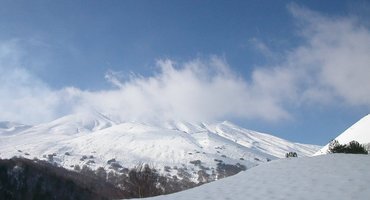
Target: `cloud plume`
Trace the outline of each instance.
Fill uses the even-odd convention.
[[[250,85],[237,75],[230,71],[230,68],[225,61],[217,57],[213,57],[208,60],[195,60],[179,65],[170,60],[159,60],[157,63],[159,70],[154,76],[148,77],[132,77],[129,81],[117,83],[117,78],[110,77],[114,82],[115,85],[120,85],[119,89],[99,92],[84,92],[81,97],[84,104],[89,105],[98,111],[121,117],[121,120],[152,120],[160,118],[166,120],[215,120],[230,117],[236,117],[247,118],[251,117],[272,120],[283,117],[288,114],[280,108],[279,103],[275,98],[268,99],[263,97],[264,94],[257,89],[253,91]],[[259,101],[263,98],[265,101]]]

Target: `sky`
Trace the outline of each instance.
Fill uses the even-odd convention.
[[[118,121],[136,121],[155,122],[161,120],[203,121],[208,122],[228,120],[245,128],[268,133],[297,142],[324,145],[361,118],[370,112],[370,3],[366,1],[259,1],[181,0],[131,1],[71,1],[20,1],[0,0],[0,120],[15,121],[27,124],[36,124],[50,121],[64,115],[91,110],[103,113]]]

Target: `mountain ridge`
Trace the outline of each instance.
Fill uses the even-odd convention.
[[[73,169],[77,166],[87,166],[93,169],[102,167],[108,170],[115,168],[109,160],[113,160],[119,171],[127,167],[132,167],[140,163],[150,163],[162,173],[167,173],[171,175],[178,175],[179,171],[186,171],[190,174],[196,174],[200,170],[204,170],[211,175],[220,165],[242,165],[247,168],[282,157],[289,151],[296,151],[300,157],[310,155],[318,150],[318,146],[294,143],[274,136],[242,128],[230,122],[212,123],[195,123],[175,121],[154,124],[138,122],[117,122],[99,113],[80,113],[62,117],[51,122],[38,125],[6,135],[0,133],[0,157],[9,158],[15,156],[22,156],[30,159],[34,158],[48,160],[68,169]],[[182,168],[177,170],[173,168]]]

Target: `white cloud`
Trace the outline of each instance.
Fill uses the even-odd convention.
[[[155,76],[147,77],[135,77],[125,82],[116,83],[117,79],[110,77],[114,82],[115,85],[120,85],[119,89],[99,92],[85,92],[82,96],[84,105],[89,105],[98,111],[110,114],[123,120],[139,120],[150,121],[159,119],[164,120],[185,120],[196,121],[222,119],[231,116],[236,117],[247,118],[251,117],[272,120],[287,116],[287,114],[279,105],[275,98],[261,100],[264,94],[257,89],[252,88],[240,77],[231,72],[227,63],[223,60],[217,57],[213,57],[208,60],[195,60],[179,65],[170,60],[159,60],[157,64],[160,70]]]
[[[59,90],[55,90],[49,87],[46,83],[41,80],[29,70],[27,68],[27,57],[21,45],[22,41],[14,39],[9,41],[0,41],[0,121],[4,120],[21,122],[29,124],[39,123],[51,120],[74,111],[79,104],[77,95],[80,95],[80,90],[75,88],[66,88]]]
[[[284,55],[285,60],[273,66],[267,66],[258,68],[253,72],[252,81],[252,85],[265,92],[267,97],[272,94],[271,98],[281,98],[281,102],[285,101],[288,104],[301,107],[307,104],[319,104],[324,105],[341,103],[350,106],[364,106],[370,109],[370,30],[354,17],[328,17],[291,3],[288,7],[296,21],[299,33],[303,40],[302,44]],[[290,106],[284,105],[282,109],[289,110]],[[281,96],[275,94],[280,92]]]
[[[301,24],[301,32],[306,42],[306,44],[298,48],[289,55],[287,62],[288,68],[291,68],[292,72],[300,74],[300,84],[305,84],[306,88],[301,91],[305,93],[304,98],[311,100],[317,96],[316,100],[320,102],[324,96],[324,100],[336,98],[336,101],[341,100],[355,106],[370,106],[370,32],[369,28],[361,25],[361,23],[354,18],[349,17],[345,18],[333,18],[325,17],[312,11],[293,5],[292,4],[289,8],[293,15]],[[313,95],[307,95],[314,93]]]
[[[285,59],[273,66],[267,66],[256,68],[249,77],[242,77],[234,73],[224,58],[213,56],[208,59],[195,59],[181,64],[169,59],[157,61],[158,71],[151,76],[147,77],[130,75],[128,79],[123,79],[124,72],[108,71],[104,77],[116,87],[111,89],[91,92],[72,87],[59,90],[54,90],[27,70],[23,63],[24,56],[16,40],[0,43],[0,120],[11,120],[32,123],[50,120],[68,113],[94,109],[122,120],[131,120],[150,121],[161,119],[200,121],[222,120],[227,118],[260,119],[268,121],[275,121],[291,117],[290,110],[294,108],[301,108],[309,104],[334,104],[338,102],[353,106],[365,106],[370,108],[370,31],[353,18],[326,17],[314,12],[295,5],[290,5],[289,9],[299,26],[299,30],[304,42],[299,46],[285,54]],[[253,39],[262,51],[273,54],[263,42],[257,39]]]
[[[17,44],[17,40],[9,41],[0,43],[0,116],[1,120],[11,120],[31,122],[35,122],[41,120],[45,120],[54,117],[49,111],[54,109],[58,97],[41,81],[33,77],[29,71],[22,67],[22,53]]]

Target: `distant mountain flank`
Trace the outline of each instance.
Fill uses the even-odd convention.
[[[198,182],[215,180],[272,160],[284,157],[287,152],[295,152],[300,156],[310,156],[320,148],[320,146],[295,143],[267,134],[245,129],[229,122],[215,123],[197,123],[178,121],[169,121],[153,124],[138,122],[117,122],[100,113],[95,112],[91,113],[82,113],[64,116],[51,122],[32,126],[26,126],[8,122],[0,123],[0,158],[10,158],[14,156],[44,160],[74,171],[85,166],[94,170],[99,168],[120,173],[141,163],[147,163],[154,167],[162,174],[181,179],[187,179]]]

